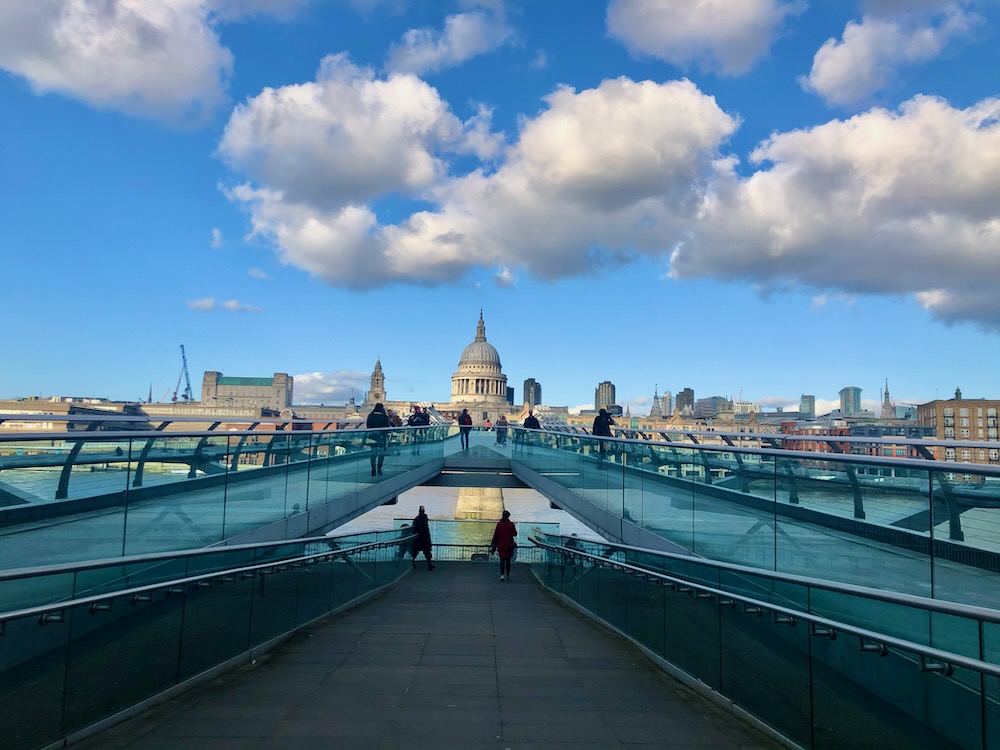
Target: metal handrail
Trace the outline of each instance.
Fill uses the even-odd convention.
[[[324,552],[217,571],[191,576],[110,592],[7,612],[0,612],[0,635],[3,635],[3,623],[9,620],[38,616],[41,624],[45,624],[45,616],[51,613],[64,611],[70,608],[90,605],[92,609],[96,605],[109,600],[131,597],[136,601],[135,597],[148,593],[165,589],[172,589],[215,579],[220,579],[264,570],[305,564],[310,560],[320,561],[337,557],[344,557],[366,550],[394,546],[418,536],[414,533],[405,537],[335,550],[331,549]],[[182,593],[182,589],[173,593]]]
[[[745,574],[781,582],[793,583],[834,592],[861,596],[889,603],[916,607],[934,612],[972,618],[1000,625],[1000,610],[953,602],[910,594],[788,573],[730,563],[709,558],[673,553],[657,549],[637,547],[604,541],[596,542],[560,535],[560,539],[575,539],[575,541],[612,547],[617,551],[647,554],[687,563],[694,562],[703,566],[740,574]]]
[[[534,544],[547,549],[589,560],[600,566],[637,574],[660,581],[672,588],[682,587],[688,592],[700,592],[710,598],[714,597],[721,606],[733,606],[737,603],[742,603],[745,614],[759,614],[770,611],[775,618],[775,623],[793,626],[799,620],[809,623],[813,635],[835,637],[839,632],[859,638],[859,650],[881,653],[881,649],[864,648],[868,644],[888,648],[894,648],[916,654],[920,657],[919,665],[923,671],[940,671],[950,675],[952,667],[959,667],[995,677],[1000,677],[1000,665],[993,664],[851,625],[838,621],[778,605],[662,573],[627,563],[612,560],[571,548],[553,545],[533,537],[529,537]]]
[[[204,547],[184,550],[174,550],[123,557],[107,558],[24,568],[0,570],[0,581],[62,573],[73,573],[108,566],[116,567],[175,559],[183,557],[195,557],[248,549],[262,549],[293,544],[326,543],[350,536],[376,532],[360,532],[339,536],[305,537],[275,541]]]

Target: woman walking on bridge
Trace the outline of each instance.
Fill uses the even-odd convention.
[[[502,514],[502,518],[496,525],[491,544],[491,553],[495,551],[499,555],[500,565],[500,582],[506,581],[510,576],[512,558],[517,546],[515,540],[517,533],[515,524],[510,521],[510,511],[504,510]]]

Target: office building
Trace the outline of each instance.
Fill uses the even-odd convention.
[[[862,389],[854,386],[849,386],[839,390],[840,402],[840,417],[852,417],[860,415],[861,411],[861,397]]]
[[[293,402],[293,378],[286,373],[274,373],[272,377],[258,377],[226,376],[216,371],[206,371],[203,378],[201,400],[202,406],[220,406],[236,408],[263,408],[278,411],[290,407]]]
[[[815,419],[816,417],[815,396],[802,394],[800,401],[799,413],[800,419]]]
[[[677,394],[676,401],[676,410],[683,415],[694,415],[695,395],[692,388],[685,388]]]
[[[523,403],[525,408],[532,409],[542,403],[542,389],[541,384],[537,382],[534,378],[529,378],[524,381],[523,390]]]
[[[615,385],[609,381],[602,381],[595,390],[595,409],[608,408],[616,403],[616,394]]]

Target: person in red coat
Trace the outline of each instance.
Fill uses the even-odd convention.
[[[516,546],[515,538],[517,534],[516,526],[510,519],[510,511],[504,510],[502,514],[502,518],[496,525],[491,544],[491,552],[497,552],[500,562],[500,582],[504,581],[510,577],[511,564]]]

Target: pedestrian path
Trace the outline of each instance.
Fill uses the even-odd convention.
[[[495,565],[440,562],[432,572],[422,566],[372,601],[301,632],[254,665],[229,674],[74,746],[80,750],[323,750],[334,748],[385,750],[535,750],[627,748],[678,748],[706,750],[769,750],[781,746],[669,677],[624,639],[557,602],[534,579],[527,566],[515,564],[510,581],[501,583]]]

